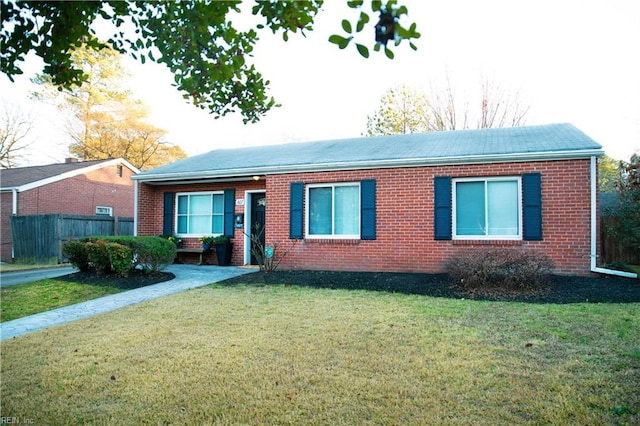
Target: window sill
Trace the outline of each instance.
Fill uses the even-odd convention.
[[[518,246],[524,244],[523,240],[470,240],[462,239],[460,240],[452,240],[454,245],[481,245],[502,246]]]
[[[361,239],[311,239],[307,238],[303,241],[306,243],[313,244],[323,244],[344,245],[356,245],[360,243]]]

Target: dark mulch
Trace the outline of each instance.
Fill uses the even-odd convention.
[[[552,276],[548,285],[537,292],[519,292],[511,290],[494,289],[486,291],[468,291],[452,282],[446,274],[403,273],[336,272],[291,270],[293,271],[276,271],[265,274],[257,272],[233,278],[219,283],[224,285],[245,284],[280,284],[335,289],[369,290],[450,298],[479,300],[566,304],[567,303],[640,303],[640,280],[610,276],[594,277]]]
[[[118,277],[114,275],[101,275],[91,272],[78,272],[56,278],[57,280],[75,282],[80,282],[88,284],[100,285],[104,285],[126,290],[134,289],[170,280],[176,277],[173,273],[165,272],[158,272],[146,273],[138,269],[132,271],[128,277]]]
[[[526,292],[503,289],[491,289],[483,291],[469,291],[451,281],[447,274],[403,273],[348,272],[292,270],[290,271],[276,271],[266,274],[256,272],[229,279],[218,284],[224,285],[247,284],[281,284],[333,289],[367,290],[450,298],[495,301],[508,301],[534,303],[640,303],[640,280],[609,276],[590,277],[552,276],[549,283],[546,287],[534,292],[530,291]],[[140,270],[134,270],[130,276],[124,278],[108,275],[98,275],[94,273],[78,272],[61,277],[57,279],[101,285],[108,285],[124,290],[133,289],[174,279],[174,274],[166,272],[158,272],[147,274]]]

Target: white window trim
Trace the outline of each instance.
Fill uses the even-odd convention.
[[[107,206],[96,206],[96,215],[104,216],[108,216],[112,217],[113,215],[113,207]],[[103,210],[104,208],[105,212],[106,213],[102,213],[98,211],[100,210]]]
[[[360,192],[360,181],[355,181],[353,182],[343,182],[325,183],[309,184],[305,185],[305,238],[310,239],[334,239],[338,240],[351,239],[360,239],[360,233],[356,234],[324,234],[320,235],[316,234],[310,234],[309,227],[309,217],[310,213],[309,209],[310,205],[309,200],[309,193],[311,188],[325,188],[329,187],[333,188],[342,186],[357,187],[358,189],[358,197],[359,205],[357,214],[358,216],[358,227],[360,231],[362,226],[361,221],[361,214],[362,204]],[[332,199],[332,226],[335,226],[335,204]]]
[[[521,176],[503,176],[499,177],[484,177],[462,178],[452,178],[452,240],[523,240],[523,232],[522,181]],[[518,235],[457,235],[457,201],[457,183],[462,182],[491,182],[500,181],[517,182],[517,189],[518,199],[517,206],[518,210],[517,214],[518,220]],[[486,190],[485,193],[485,209],[489,208],[486,202]],[[488,213],[484,216],[488,219]]]
[[[178,221],[178,200],[180,196],[203,195],[223,195],[223,203],[224,201],[224,191],[198,191],[196,192],[181,192],[175,194],[175,198],[174,221],[173,228],[176,234],[176,236],[190,238],[198,238],[203,236],[208,235],[218,236],[224,234],[222,233],[209,233],[205,234],[183,233],[178,233],[177,225]],[[222,214],[223,218],[223,232],[224,232],[224,209]]]

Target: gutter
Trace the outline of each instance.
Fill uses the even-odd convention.
[[[596,156],[594,155],[590,157],[591,187],[591,256],[590,254],[591,262],[591,272],[602,274],[606,274],[630,278],[637,278],[638,274],[597,267],[597,221],[598,217],[597,213],[597,177]]]

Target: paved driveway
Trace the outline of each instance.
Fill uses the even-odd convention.
[[[31,282],[47,278],[51,278],[70,274],[78,270],[70,266],[62,266],[64,267],[40,268],[20,271],[4,272],[0,274],[0,287],[4,287],[19,284]]]

